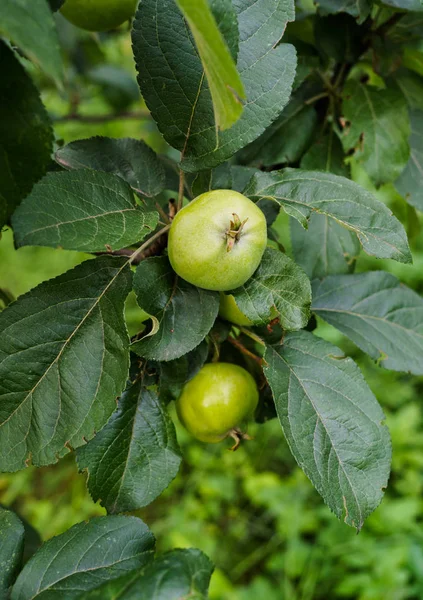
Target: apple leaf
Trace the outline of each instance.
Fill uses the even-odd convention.
[[[289,215],[295,218],[306,228],[310,215],[314,212],[328,216],[356,234],[363,248],[368,254],[383,258],[391,258],[404,263],[411,262],[411,256],[405,231],[402,225],[387,207],[370,193],[354,182],[334,174],[316,171],[305,171],[298,169],[286,169],[279,171],[256,173],[243,193],[256,201],[262,198],[272,199],[280,204]]]
[[[207,600],[209,583],[213,570],[213,565],[206,555],[199,550],[193,548],[173,550],[162,555],[157,558],[140,571],[135,571],[114,581],[107,583],[96,589],[81,596],[79,600],[134,600]]]
[[[85,262],[55,279],[45,282],[21,297],[0,313],[0,471],[14,471],[24,468],[30,462],[38,466],[52,464],[72,449],[82,445],[104,426],[116,406],[116,399],[125,387],[129,367],[128,338],[123,312],[125,299],[130,290],[132,275],[127,259],[105,256]]]
[[[149,197],[157,196],[165,187],[165,173],[163,165],[153,150],[143,141],[130,138],[116,139],[98,136],[87,139],[74,141],[56,151],[56,161],[66,169],[81,169],[85,168],[112,173],[121,177],[136,191],[140,194]]]
[[[371,11],[373,3],[373,0],[315,0],[315,3],[318,7],[319,12],[323,14],[330,14],[342,12],[345,12],[356,18],[360,24],[368,17]]]
[[[310,281],[301,268],[297,264],[284,254],[276,250],[267,248],[263,256],[261,264],[251,278],[242,286],[230,292],[234,296],[239,309],[255,324],[262,324],[270,321],[273,306],[278,311],[281,325],[285,330],[294,330],[304,328],[310,318],[311,290]]]
[[[397,190],[403,195],[407,202],[419,210],[423,212],[423,187],[422,183],[423,179],[423,111],[413,110],[410,115],[411,125],[410,148],[410,158],[404,170],[395,183]]]
[[[132,344],[131,349],[137,354],[146,358],[159,361],[169,361],[180,357],[197,347],[208,333],[213,325],[218,313],[219,305],[219,293],[195,287],[177,276],[171,267],[167,257],[152,257],[141,262],[137,268],[134,278],[134,288],[140,307],[154,317],[153,329],[149,334]]]
[[[418,12],[423,12],[423,5],[421,0],[381,0],[381,3],[387,6],[398,9],[403,10]]]
[[[396,180],[409,160],[410,150],[408,140],[410,133],[410,124],[406,101],[402,93],[392,88],[380,90],[351,79],[346,85],[344,89],[343,111],[344,125],[341,135],[341,139],[345,152],[352,152],[357,161],[362,164],[374,183],[378,185]]]
[[[12,222],[17,246],[36,245],[57,247],[88,252],[97,252],[120,249],[140,241],[155,229],[158,221],[158,213],[145,211],[137,205],[131,187],[118,176],[108,173],[83,169],[78,171],[64,172],[50,172],[37,184],[14,213]]]
[[[416,293],[399,282],[394,275],[381,271],[349,275],[328,277],[321,282],[315,282],[313,289],[313,311],[326,321],[341,331],[363,350],[387,369],[410,372],[419,375],[423,374],[423,299]]]
[[[17,576],[21,567],[24,545],[25,530],[23,524],[14,512],[5,509],[0,506],[0,597],[5,598],[9,598],[9,591]]]
[[[220,130],[229,129],[240,117],[243,109],[241,99],[245,98],[244,87],[223,37],[217,26],[207,0],[176,0],[177,3],[189,25],[197,47],[207,79],[214,107],[216,125]]]
[[[237,65],[245,90],[246,102],[241,116],[231,128],[224,131],[218,131],[211,93],[203,67],[192,37],[176,4],[169,1],[141,0],[135,19],[132,39],[135,58],[139,74],[138,80],[142,94],[161,132],[169,143],[181,152],[181,164],[184,171],[194,172],[212,168],[223,162],[241,148],[258,137],[279,114],[288,101],[294,77],[296,59],[294,46],[278,43],[282,37],[286,23],[294,18],[294,0],[259,0],[252,4],[250,0],[236,0],[233,4],[228,0],[212,1],[210,7],[216,18],[216,11],[223,6],[227,13],[234,15],[233,25],[222,32],[229,47],[239,38],[239,49]]]
[[[44,543],[28,562],[20,574],[12,590],[11,600],[21,600],[50,598],[52,600],[63,598],[70,600],[80,599],[83,592],[99,587],[103,583],[143,567],[153,558],[155,538],[142,520],[131,516],[110,516],[94,518],[87,522],[78,523],[62,534],[55,537]]]
[[[31,79],[27,74],[12,49],[0,40],[0,70],[2,74],[2,82],[0,88],[0,108],[2,116],[0,123],[0,228],[4,225],[20,202],[30,191],[34,183],[44,175],[50,160],[53,142],[53,134],[49,117],[42,103],[38,92]],[[0,15],[5,5],[0,3]],[[2,25],[0,16],[0,31]]]
[[[51,10],[47,0],[0,0],[0,35],[8,38],[60,85],[62,85],[63,77],[63,67],[58,38]],[[2,69],[3,76],[6,70]]]
[[[144,388],[141,381],[128,388],[119,399],[118,408],[100,432],[86,445],[77,449],[77,460],[80,471],[88,470],[88,488],[94,501],[99,501],[107,509],[108,513],[117,513],[136,510],[147,505],[160,495],[177,474],[181,460],[173,422],[154,391]]]
[[[300,165],[303,170],[320,170],[330,172],[342,176],[349,177],[349,170],[347,166],[344,162],[344,154],[343,149],[338,137],[332,127],[327,134],[316,140],[302,157]]]
[[[359,369],[352,359],[344,357],[339,348],[305,331],[286,334],[283,345],[267,347],[265,354],[266,365],[264,371],[273,393],[277,411],[284,433],[294,457],[333,512],[346,523],[360,530],[366,517],[379,505],[389,477],[391,448],[388,428],[382,423],[384,415],[376,399],[368,387]]]
[[[206,362],[209,350],[207,342],[203,341],[193,350],[177,359],[170,361],[158,363],[160,373],[159,384],[159,397],[165,404],[178,398],[186,382],[196,375],[196,374]]]

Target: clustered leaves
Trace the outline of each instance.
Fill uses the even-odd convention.
[[[0,226],[12,226],[16,246],[37,245],[88,252],[94,255],[71,271],[42,284],[10,304],[6,291],[0,316],[0,471],[52,464],[75,449],[79,470],[86,472],[89,492],[112,515],[80,524],[43,545],[22,569],[24,526],[13,513],[0,508],[0,592],[15,600],[43,597],[140,599],[206,596],[212,565],[198,550],[177,550],[154,559],[154,538],[139,518],[115,515],[148,505],[166,488],[178,472],[181,454],[167,406],[206,361],[240,351],[238,358],[260,381],[262,407],[273,396],[276,412],[293,455],[332,511],[357,530],[380,502],[389,477],[391,449],[383,412],[354,362],[336,347],[312,334],[312,313],[337,328],[384,368],[423,374],[423,299],[384,271],[353,274],[359,252],[408,264],[412,259],[404,225],[375,194],[380,186],[418,210],[423,210],[423,8],[419,0],[348,1],[318,0],[318,11],[295,12],[294,0],[202,0],[140,0],[131,31],[140,92],[170,151],[161,157],[140,140],[98,137],[75,141],[57,148],[52,162],[53,134],[49,116],[16,48],[61,86],[63,71],[52,12],[62,3],[43,0],[3,0],[0,10],[0,63],[2,70],[0,142]],[[198,288],[177,277],[166,256],[166,234],[181,203],[211,189],[236,189],[258,204],[267,219],[269,245],[255,274],[231,295],[253,326],[239,329],[219,318],[219,293]],[[123,306],[132,288],[149,319],[129,340]],[[281,210],[289,215],[293,258],[288,257],[273,225]],[[373,192],[353,181],[363,172]]]

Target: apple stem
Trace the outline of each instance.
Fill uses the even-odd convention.
[[[242,222],[239,217],[236,213],[232,213],[233,219],[234,220],[230,220],[230,224],[229,228],[226,232],[227,244],[227,252],[230,252],[234,246],[234,245],[240,238],[242,234],[242,231],[246,222],[248,221],[248,217]]]

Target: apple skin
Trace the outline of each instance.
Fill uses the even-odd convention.
[[[214,190],[200,195],[176,214],[169,231],[168,252],[171,264],[176,273],[191,284],[208,290],[225,291],[234,289],[242,285],[249,279],[260,264],[267,242],[267,227],[264,214],[254,203],[240,193],[230,190]],[[227,233],[231,225],[236,214],[241,223],[245,221],[239,234],[239,239],[235,241],[232,248],[228,252]]]
[[[237,365],[229,363],[207,363],[185,386],[180,396],[176,402],[176,408],[179,419],[184,426],[193,436],[201,441],[209,443],[217,443],[226,438],[234,429],[251,420],[258,403],[259,395],[255,380],[249,372]]]
[[[107,31],[116,28],[134,16],[137,4],[137,0],[66,0],[60,11],[66,19],[76,26],[89,31]]]
[[[236,325],[243,326],[251,326],[253,325],[252,321],[245,316],[239,308],[237,304],[233,295],[221,293],[220,295],[220,299],[219,316],[224,319]]]

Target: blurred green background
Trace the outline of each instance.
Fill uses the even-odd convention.
[[[159,552],[175,547],[195,546],[207,553],[216,565],[209,597],[218,600],[300,600],[346,598],[365,600],[393,600],[423,598],[423,436],[422,405],[423,379],[382,370],[331,327],[319,322],[316,333],[338,345],[358,362],[369,384],[385,411],[393,442],[393,468],[388,490],[381,505],[368,520],[360,534],[341,523],[330,512],[291,457],[278,422],[274,420],[252,428],[255,440],[242,446],[236,453],[228,452],[225,445],[206,445],[194,440],[177,424],[184,460],[180,474],[160,498],[137,514],[146,521],[157,537]],[[138,95],[128,30],[101,36],[80,32],[59,18],[68,76],[67,89],[62,95],[34,69],[33,74],[49,112],[55,120],[57,144],[94,135],[142,138],[158,152],[169,152]],[[85,476],[77,473],[74,457],[70,455],[55,466],[0,475],[0,503],[11,506],[47,539],[82,520],[105,512],[98,504],[94,504],[85,488]],[[25,248],[14,251],[11,230],[4,230],[0,240],[0,286],[16,297],[43,281],[67,270],[88,257],[82,254],[43,248]],[[361,255],[357,270],[388,269],[418,292],[423,294],[423,243],[418,220],[391,186],[385,186],[376,193],[406,224],[411,237],[414,259],[414,266],[377,260]],[[130,332],[139,330],[138,313],[134,299],[130,297],[126,305]],[[282,215],[276,224],[280,238],[289,253],[289,223]],[[352,177],[364,185],[371,187],[364,173],[353,164]]]

